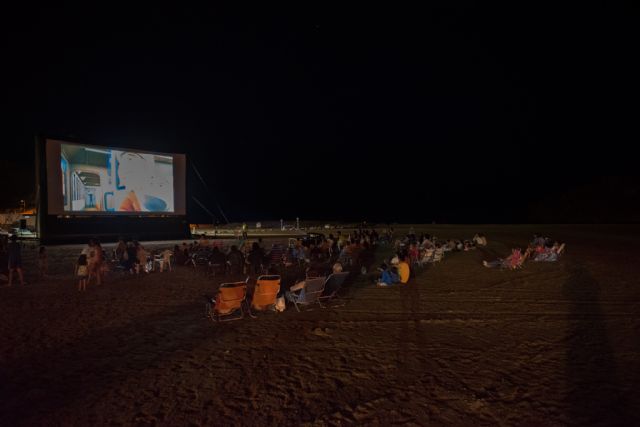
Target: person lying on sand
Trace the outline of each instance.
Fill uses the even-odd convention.
[[[524,256],[520,248],[515,248],[517,249],[513,249],[511,255],[504,259],[500,258],[494,261],[488,262],[483,260],[483,265],[488,268],[504,268],[515,269],[523,265],[524,261],[528,258],[530,254],[530,250],[525,251]]]

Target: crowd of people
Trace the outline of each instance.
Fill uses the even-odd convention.
[[[449,252],[474,250],[478,247],[487,245],[487,238],[482,234],[477,234],[471,239],[449,239],[443,240],[428,234],[417,235],[412,228],[407,235],[394,241],[394,256],[382,263],[378,270],[380,274],[376,281],[377,286],[384,287],[396,284],[406,284],[417,267],[423,267],[429,263],[440,262],[444,257],[445,253]]]
[[[378,286],[389,286],[407,283],[418,267],[441,261],[447,252],[470,251],[487,245],[487,239],[481,232],[468,239],[440,239],[428,234],[417,235],[412,228],[406,236],[394,239],[394,230],[390,227],[380,234],[374,229],[358,229],[349,233],[337,232],[328,236],[319,235],[314,239],[305,238],[289,239],[289,244],[274,243],[268,249],[260,238],[255,241],[244,239],[226,246],[220,240],[210,239],[203,235],[197,240],[157,251],[149,251],[138,241],[120,239],[111,253],[106,252],[97,239],[91,239],[78,258],[75,267],[79,291],[85,291],[89,283],[102,284],[105,272],[115,269],[132,274],[148,273],[158,266],[160,271],[171,270],[173,265],[206,266],[208,272],[214,275],[249,275],[256,276],[270,272],[282,276],[282,293],[299,291],[306,277],[345,270],[369,273],[375,261],[375,249],[380,244],[393,244],[394,256],[384,261],[377,271],[375,282]],[[484,267],[513,269],[522,267],[525,261],[546,262],[557,261],[564,249],[564,244],[536,234],[524,251],[519,248],[514,248],[509,256],[491,261],[483,261]],[[8,284],[12,284],[16,276],[21,284],[25,284],[20,244],[14,235],[2,251],[7,254]],[[46,248],[40,247],[37,257],[38,277],[43,278],[47,275],[48,265]]]
[[[512,249],[511,254],[505,258],[499,258],[493,261],[483,261],[483,265],[488,268],[499,268],[514,269],[521,268],[528,259],[534,262],[557,262],[564,251],[565,244],[552,239],[535,233],[524,252],[521,248],[516,248]]]
[[[240,241],[225,248],[219,241],[210,240],[203,236],[197,241],[174,248],[177,264],[209,265],[213,273],[252,274],[264,273],[271,267],[307,266],[318,263],[331,263],[339,261],[342,265],[351,267],[357,265],[358,269],[367,269],[372,265],[375,247],[381,240],[379,234],[374,230],[356,230],[352,233],[344,234],[339,230],[335,236],[330,233],[328,237],[320,236],[314,239],[289,239],[289,244],[274,243],[268,249],[260,238],[256,241],[251,242],[247,240]]]

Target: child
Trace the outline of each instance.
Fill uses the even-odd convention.
[[[46,248],[42,245],[39,250],[38,257],[38,265],[39,275],[41,279],[44,278],[47,272],[47,259]]]
[[[85,254],[81,254],[77,262],[76,269],[76,274],[79,278],[78,291],[86,291],[87,280],[88,274],[87,257]]]
[[[395,284],[399,282],[399,277],[397,273],[397,268],[394,266],[389,269],[386,264],[382,264],[380,268],[382,272],[381,276],[377,283],[377,286],[382,287],[390,286]]]

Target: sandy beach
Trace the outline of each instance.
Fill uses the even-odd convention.
[[[8,426],[61,425],[195,425],[546,425],[639,425],[640,400],[640,271],[637,226],[470,226],[415,226],[443,238],[469,238],[479,230],[490,240],[487,248],[448,254],[441,263],[419,269],[406,287],[376,288],[366,276],[354,275],[337,301],[323,309],[317,306],[299,313],[290,305],[284,313],[262,312],[257,318],[217,324],[205,317],[203,295],[213,295],[222,280],[190,267],[135,276],[110,273],[102,286],[90,285],[86,293],[78,293],[72,267],[80,246],[48,247],[50,277],[40,281],[35,274],[36,248],[24,248],[27,286],[0,287],[0,424]],[[524,247],[536,230],[567,243],[566,253],[558,263],[529,263],[516,272],[484,269],[481,261],[507,255],[511,247]]]

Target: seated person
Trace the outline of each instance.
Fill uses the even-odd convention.
[[[294,266],[297,262],[294,252],[294,248],[288,248],[285,252],[283,256],[283,266],[286,268]]]
[[[226,258],[227,259],[227,263],[232,274],[241,274],[244,266],[244,256],[238,249],[236,245],[232,245],[229,253]]]
[[[479,233],[474,236],[472,241],[478,246],[485,246],[487,245],[487,241],[485,236],[483,234]]]
[[[306,269],[306,278],[305,280],[298,281],[297,283],[290,287],[288,292],[286,292],[286,298],[293,302],[295,298],[296,299],[304,299],[304,295],[306,283],[306,279],[307,279],[310,278],[322,277],[324,272],[323,265],[316,263]],[[342,272],[342,265],[339,263],[335,263],[332,269],[333,273]]]
[[[393,266],[390,268],[385,264],[383,263],[380,268],[381,272],[381,276],[377,282],[377,286],[382,287],[391,286],[399,282],[400,279],[397,273],[397,268]]]
[[[533,261],[540,262],[554,262],[559,260],[559,256],[562,252],[564,248],[564,244],[560,245],[558,242],[554,242],[552,245],[547,244],[541,251],[537,251]]]
[[[251,267],[251,272],[254,274],[259,274],[261,271],[265,256],[263,250],[259,246],[258,242],[253,242],[252,247],[247,257],[247,261]]]
[[[408,263],[408,258],[406,254],[402,254],[400,258],[400,262],[398,264],[397,268],[398,270],[399,280],[401,284],[405,284],[408,282],[410,275],[410,267]]]
[[[171,257],[173,254],[171,250],[167,249],[166,249],[160,253],[162,260],[160,263],[160,272],[163,272],[167,268],[170,272],[171,270]]]
[[[178,265],[183,265],[185,262],[184,252],[182,251],[178,245],[175,245],[173,249],[175,263]]]

